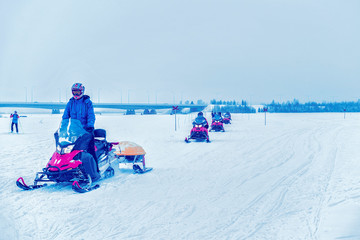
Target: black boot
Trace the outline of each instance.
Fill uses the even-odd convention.
[[[93,181],[96,181],[100,179],[101,177],[97,169],[98,169],[97,166],[96,162],[91,154],[84,152],[82,152],[81,158],[82,164],[83,162],[83,167],[86,173],[90,175]]]

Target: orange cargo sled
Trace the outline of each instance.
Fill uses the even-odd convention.
[[[114,153],[119,156],[130,156],[145,155],[146,153],[144,149],[139,145],[135,143],[127,141],[123,141],[114,146],[115,150]]]
[[[119,162],[119,166],[122,164],[132,164],[133,169],[135,173],[144,173],[152,170],[152,168],[147,168],[145,165],[145,155],[146,153],[144,149],[139,145],[135,143],[128,141],[124,141],[114,144],[113,142],[113,146],[114,154],[118,156]]]

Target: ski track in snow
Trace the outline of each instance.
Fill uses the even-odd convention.
[[[0,196],[1,203],[0,228],[7,239],[69,239],[341,239],[360,239],[360,233],[356,230],[360,220],[353,215],[337,216],[341,209],[360,211],[360,160],[358,156],[360,114],[348,114],[346,120],[335,114],[268,114],[268,125],[264,126],[262,114],[244,115],[234,113],[232,125],[225,125],[225,132],[210,132],[211,143],[192,142],[187,144],[183,141],[189,133],[195,114],[178,115],[178,131],[174,132],[174,116],[164,115],[147,116],[97,115],[96,128],[106,128],[109,141],[132,141],[144,147],[148,166],[154,167],[154,171],[141,175],[133,175],[131,169],[116,169],[115,177],[100,181],[101,188],[85,194],[73,193],[70,184],[56,184],[33,191],[22,191],[15,186],[16,179],[21,176],[31,185],[37,171],[43,168],[55,149],[53,135],[60,122],[61,115],[32,115],[21,120],[23,134],[7,134],[9,119],[0,118],[0,166],[4,173],[0,175],[0,183],[3,187]],[[340,224],[346,217],[347,225]]]

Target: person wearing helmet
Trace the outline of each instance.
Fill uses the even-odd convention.
[[[65,110],[63,114],[62,119],[76,119],[80,121],[84,129],[91,134],[91,138],[89,141],[87,152],[91,154],[94,157],[90,159],[89,158],[83,159],[84,168],[88,174],[90,174],[94,181],[100,178],[99,170],[97,162],[97,158],[95,153],[94,132],[95,117],[93,105],[88,95],[84,95],[85,87],[80,83],[74,83],[71,89],[73,97],[69,101],[66,106]]]
[[[230,112],[226,112],[224,115],[224,117],[229,118],[231,121],[231,116]]]
[[[12,118],[11,129],[11,133],[13,133],[13,127],[15,124],[17,134],[18,132],[18,124],[19,114],[18,116],[17,111],[14,111],[14,113],[10,115],[10,118]]]
[[[199,112],[196,119],[194,120],[193,124],[193,126],[195,122],[200,123],[200,122],[203,123],[205,128],[208,129],[209,127],[208,123],[206,119],[203,115],[203,112]]]
[[[83,126],[88,132],[92,132],[94,129],[95,117],[93,105],[88,95],[84,95],[85,87],[80,83],[74,83],[71,88],[73,97],[69,101],[66,106],[62,119],[68,119],[70,118],[79,120]]]
[[[217,112],[219,113],[216,113],[212,119],[212,123],[215,121],[219,121],[223,123],[223,118],[221,112]]]

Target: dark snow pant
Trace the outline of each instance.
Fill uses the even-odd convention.
[[[93,135],[92,138],[89,143],[87,151],[89,153],[92,155],[96,163],[96,167],[98,172],[99,172],[98,164],[98,160],[95,152],[95,143]]]
[[[13,127],[15,124],[17,134],[18,132],[18,123],[16,123],[12,122],[11,127],[11,132],[13,132]]]
[[[91,176],[93,180],[98,180],[96,179],[100,178],[99,170],[96,157],[95,150],[94,137],[92,133],[88,133],[90,134],[85,134],[80,138],[82,138],[79,142],[79,143],[76,147],[76,149],[84,150],[86,151],[82,153],[81,158],[85,172]]]
[[[92,155],[88,153],[84,152],[82,152],[81,158],[82,164],[83,162],[83,167],[86,173],[90,175],[92,179],[93,180],[97,180],[100,178],[100,174],[98,172],[97,167],[98,169],[97,164],[94,159]]]

